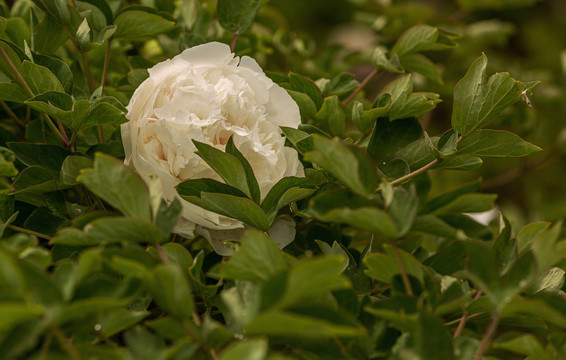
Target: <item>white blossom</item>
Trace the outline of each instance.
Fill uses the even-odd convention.
[[[281,135],[280,126],[297,127],[300,123],[299,108],[287,92],[268,78],[256,62],[250,57],[236,58],[227,45],[213,42],[188,49],[172,59],[159,63],[149,70],[149,77],[135,91],[127,108],[129,122],[123,124],[121,130],[126,155],[125,163],[136,171],[147,181],[152,174],[161,180],[165,199],[171,201],[178,196],[175,189],[176,184],[188,179],[203,178],[221,179],[195,152],[194,139],[223,150],[229,137],[233,136],[235,144],[249,162],[259,183],[262,199],[276,182],[286,176],[303,176],[303,168],[294,149],[284,146],[285,139]],[[223,240],[237,240],[245,228],[241,222],[203,209],[182,199],[182,217],[174,231],[185,236],[191,236],[195,230],[207,238],[218,253],[225,255],[230,253],[230,249],[223,244]],[[282,247],[293,240],[295,232],[294,224],[288,217],[276,220],[270,232],[275,242]]]

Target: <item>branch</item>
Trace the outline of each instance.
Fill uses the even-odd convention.
[[[32,90],[29,86],[26,81],[16,67],[2,46],[0,46],[0,51],[1,55],[9,65],[14,73],[16,74],[18,79],[21,83],[20,85],[22,85],[26,91],[31,97],[35,96],[34,92]]]
[[[237,29],[233,34],[232,40],[231,41],[230,48],[231,52],[234,52],[235,47],[237,38],[238,38],[239,32]]]
[[[342,105],[346,105],[352,100],[353,100],[356,96],[367,84],[377,73],[377,68],[374,68],[362,81],[348,97],[342,103]]]
[[[397,245],[393,239],[389,239],[391,245],[393,249],[394,255],[399,266],[403,283],[408,295],[412,297],[414,297],[414,293],[407,273],[401,257],[397,247]]]
[[[18,232],[24,233],[30,235],[36,236],[36,237],[45,239],[46,240],[50,240],[53,238],[52,237],[35,231],[23,228],[14,225],[9,224],[7,227]]]
[[[103,72],[101,83],[101,98],[104,94],[104,90],[106,82],[109,64],[109,60],[111,47],[112,38],[107,39],[107,46],[105,56]]]
[[[474,357],[474,360],[481,360],[485,351],[486,351],[497,328],[499,320],[499,313],[494,313],[486,331],[483,337],[477,352]]]

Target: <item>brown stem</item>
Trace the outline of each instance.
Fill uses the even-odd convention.
[[[439,163],[439,159],[436,159],[418,169],[408,174],[390,182],[391,185],[397,185],[405,182],[425,172],[431,168],[435,165]],[[381,189],[381,185],[375,190],[378,191]]]
[[[468,318],[469,318],[469,311],[466,309],[463,314],[463,315],[453,336],[454,338],[459,337],[464,328]],[[480,290],[479,290],[474,297],[474,301],[478,299],[482,295],[482,291]]]
[[[106,82],[109,64],[110,53],[111,47],[112,38],[109,38],[107,42],[107,46],[105,56],[103,71],[103,73],[101,81],[101,98],[104,94],[104,90]]]
[[[155,246],[156,249],[163,263],[168,265],[171,264],[167,256],[162,248],[158,242]]]
[[[32,97],[35,95],[25,80],[12,61],[1,45],[0,47],[0,51],[1,55],[11,68],[12,70],[16,75],[21,84],[29,95]]]
[[[42,238],[47,240],[51,240],[53,238],[52,237],[35,231],[23,228],[14,225],[8,224],[7,227],[13,230],[30,235],[37,236],[35,237]]]
[[[397,246],[396,242],[392,239],[388,239],[392,247],[394,254],[395,257],[400,269],[401,273],[402,280],[407,293],[409,296],[414,297],[414,293],[407,273],[401,257],[399,252]]]
[[[80,50],[81,54],[85,65],[87,77],[88,77],[90,88],[91,92],[95,90],[95,86],[94,79],[91,72],[89,63],[86,52],[81,49]]]
[[[235,47],[236,43],[239,33],[239,32],[237,29],[233,34],[233,36],[231,41],[230,48],[231,52],[234,52]]]
[[[15,123],[23,130],[25,130],[25,125],[19,118],[4,101],[0,101],[0,105],[2,108]]]
[[[342,103],[342,105],[346,105],[352,100],[356,97],[356,96],[367,84],[377,73],[377,68],[374,68],[362,81],[348,97]]]
[[[61,133],[60,131],[50,118],[45,114],[40,114],[40,116],[47,124],[50,128],[59,138],[63,143],[66,148],[68,145],[68,140],[65,132]]]
[[[490,343],[493,336],[497,328],[499,320],[499,315],[496,311],[492,317],[492,319],[488,326],[479,346],[478,350],[474,357],[474,360],[481,360]]]
[[[56,327],[52,329],[52,330],[59,341],[63,347],[70,357],[74,360],[80,360],[80,355],[70,339],[67,339],[63,332],[57,327]]]

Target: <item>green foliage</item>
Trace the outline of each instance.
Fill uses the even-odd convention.
[[[564,130],[560,118],[566,110],[563,86],[563,18],[566,6],[558,1],[507,0],[439,1],[433,6],[415,1],[200,0],[196,1],[18,0],[3,3],[0,31],[0,359],[392,359],[560,359],[564,356],[566,248],[561,220],[566,214],[563,186]],[[281,126],[287,146],[297,151],[305,176],[285,176],[262,194],[262,177],[230,132],[220,147],[193,140],[197,154],[208,166],[213,178],[188,178],[176,184],[165,184],[156,174],[143,178],[125,165],[121,126],[128,121],[126,105],[152,66],[196,45],[214,41],[230,43],[236,56],[251,56],[297,104],[302,123],[298,128]],[[200,223],[192,237],[176,228],[190,206],[241,221],[243,228],[230,229],[224,240],[233,253],[229,258],[215,254]],[[283,250],[277,236],[295,237]],[[520,82],[513,77],[544,81],[534,96],[538,81]],[[488,220],[475,215],[491,210]]]

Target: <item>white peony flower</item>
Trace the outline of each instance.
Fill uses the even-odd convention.
[[[299,108],[286,91],[270,80],[255,61],[249,57],[236,58],[227,45],[213,42],[188,49],[172,59],[159,63],[149,70],[149,76],[134,93],[127,108],[129,122],[123,124],[121,130],[126,155],[125,164],[133,168],[147,181],[152,174],[161,180],[165,199],[171,201],[177,196],[175,186],[184,180],[198,178],[210,178],[223,181],[196,153],[193,139],[223,150],[228,139],[233,135],[235,145],[246,158],[253,169],[260,187],[262,199],[281,178],[288,176],[304,176],[303,168],[294,149],[284,146],[285,138],[281,136],[280,126],[297,127],[300,123]],[[180,235],[191,236],[195,230],[207,238],[217,252],[222,255],[230,254],[232,250],[224,245],[224,240],[238,240],[245,227],[240,221],[208,211],[181,199],[183,207],[182,217],[174,231]],[[294,223],[288,218],[283,217],[275,222],[269,233],[279,246],[283,247],[293,240],[295,233]]]

